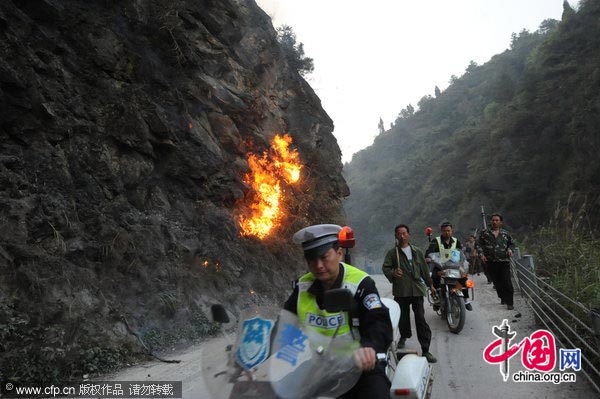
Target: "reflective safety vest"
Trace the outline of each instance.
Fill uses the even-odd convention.
[[[452,251],[456,249],[457,241],[458,240],[453,237],[451,239],[451,245],[449,249],[446,249],[442,243],[441,239],[442,238],[438,236],[436,239],[438,245],[440,256],[441,262],[445,262],[450,259],[451,255],[452,255]]]
[[[351,328],[352,321],[349,319],[348,312],[335,312],[331,313],[319,308],[315,296],[307,291],[316,280],[315,276],[311,273],[307,273],[299,279],[298,284],[299,289],[297,307],[297,313],[298,317],[301,322],[322,334],[328,336],[333,336],[338,326],[340,326],[338,335],[349,333]],[[340,272],[344,273],[341,288],[347,288],[354,297],[360,282],[369,275],[363,271],[345,263],[341,263],[342,267]]]

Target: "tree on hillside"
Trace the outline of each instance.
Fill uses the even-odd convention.
[[[535,36],[526,29],[524,29],[518,34],[513,32],[511,36],[511,38],[510,49],[514,50],[515,49],[521,45],[534,37]]]
[[[281,46],[282,51],[290,66],[303,76],[314,71],[314,66],[313,59],[305,56],[303,48],[303,43],[297,43],[296,39],[296,35],[293,31],[292,27],[287,25],[283,25],[277,28],[277,39]]]
[[[550,18],[541,22],[539,27],[538,32],[542,34],[546,34],[556,29],[560,22],[560,21]]]
[[[381,134],[385,132],[384,123],[381,117],[380,116],[379,125],[378,123],[379,134]]]
[[[414,107],[410,104],[408,104],[405,108],[401,110],[397,118],[398,119],[407,118],[414,114]]]
[[[418,105],[420,111],[426,111],[430,109],[430,106],[432,102],[433,98],[431,95],[425,95],[419,100]]]
[[[562,19],[563,21],[569,18],[576,13],[567,0],[564,0],[563,4],[563,8]]]
[[[510,101],[512,98],[516,89],[516,84],[509,74],[503,71],[491,84],[489,89],[491,97],[495,99],[496,102],[502,103]]]
[[[436,85],[434,90],[436,99],[438,97],[440,97],[438,96],[442,93],[441,92],[438,86]]]
[[[478,64],[473,60],[472,59],[469,63],[469,64],[466,69],[466,72],[470,73],[474,71],[478,66]]]

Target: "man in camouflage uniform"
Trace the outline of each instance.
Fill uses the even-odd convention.
[[[496,288],[497,294],[501,301],[501,304],[506,304],[508,310],[514,309],[513,304],[513,289],[510,271],[510,257],[512,257],[513,239],[507,231],[501,228],[504,220],[500,214],[495,213],[491,215],[491,227],[482,231],[479,237],[477,250],[480,255],[480,259],[485,263],[489,274]]]

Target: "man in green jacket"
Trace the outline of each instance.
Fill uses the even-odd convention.
[[[424,317],[424,298],[428,286],[433,294],[435,291],[428,267],[422,251],[409,243],[410,231],[408,225],[400,224],[395,227],[396,246],[387,252],[382,268],[384,274],[392,284],[394,299],[399,305],[401,309],[401,315],[399,323],[400,339],[398,346],[400,348],[404,347],[406,340],[412,336],[410,318],[410,304],[414,312],[417,335],[423,354],[430,363],[436,363],[436,359],[429,351],[431,339],[431,330]]]

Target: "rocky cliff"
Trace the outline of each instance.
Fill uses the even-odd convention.
[[[125,324],[151,344],[173,344],[208,333],[211,327],[205,317],[207,304],[218,301],[237,307],[251,301],[281,301],[289,292],[289,281],[305,270],[300,252],[290,241],[293,231],[312,222],[341,222],[341,198],[348,194],[332,123],[312,89],[284,59],[269,17],[251,0],[127,1],[120,2],[39,0],[23,2],[7,0],[0,4],[0,348],[0,369],[5,378],[28,380],[70,377],[117,367],[142,349]],[[248,171],[247,153],[262,153],[275,134],[289,133],[304,165],[299,185],[284,187],[283,220],[266,239],[241,236],[237,218],[249,210],[250,187],[243,180]]]

